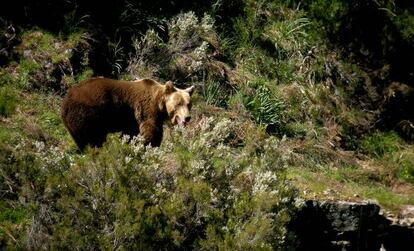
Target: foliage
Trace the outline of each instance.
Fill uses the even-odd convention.
[[[361,145],[361,150],[366,153],[378,158],[383,156],[386,154],[396,152],[399,148],[400,137],[394,132],[380,132],[378,131],[371,134],[372,135],[368,135],[362,140]]]
[[[253,95],[249,96],[246,96],[243,103],[246,109],[250,112],[257,123],[262,124],[269,129],[277,132],[282,133],[287,122],[286,111],[285,113],[286,106],[283,100],[279,99],[273,95],[266,83],[259,82]]]
[[[214,29],[214,21],[209,15],[205,15],[200,20],[193,12],[189,12],[178,15],[167,22],[168,36],[168,41],[164,42],[161,38],[158,33],[153,30],[148,30],[145,35],[139,40],[134,40],[135,55],[132,56],[127,71],[133,78],[156,77],[166,79],[167,77],[179,80],[197,80],[201,79],[202,75],[207,73],[208,61],[208,57],[212,52],[213,49],[218,47],[218,42],[216,33]]]
[[[5,201],[0,201],[0,247],[9,247],[16,246],[17,241],[14,236],[23,236],[25,228],[21,226],[26,226],[29,222],[27,210],[20,206],[13,203],[9,203]]]
[[[0,87],[0,116],[7,117],[8,117],[14,113],[18,99],[14,89],[10,87],[6,86],[4,87]]]
[[[271,137],[264,140],[262,144],[255,146],[246,141],[251,147],[233,148],[226,144],[236,135],[240,124],[227,119],[217,120],[204,116],[192,130],[178,129],[172,132],[169,139],[159,148],[144,147],[142,138],[135,138],[127,145],[128,139],[112,136],[102,149],[90,149],[86,155],[75,155],[39,142],[22,141],[13,148],[2,148],[5,157],[2,161],[3,191],[23,199],[34,217],[28,228],[36,231],[28,231],[24,238],[26,247],[31,249],[48,248],[102,249],[111,248],[140,249],[258,249],[271,249],[279,247],[283,242],[284,224],[288,219],[294,192],[283,176],[285,166],[277,147],[278,141]]]
[[[405,3],[402,1],[360,1],[354,0],[350,1],[344,0],[327,1],[321,0],[317,1],[305,1],[303,6],[309,13],[320,25],[320,31],[325,33],[334,43],[344,48],[344,52],[372,67],[381,67],[384,63],[392,64],[391,75],[396,78],[406,81],[413,81],[406,64],[414,54],[412,28],[414,13],[414,9],[412,3]]]
[[[410,91],[413,81],[411,64],[407,63],[413,56],[413,4],[397,1],[331,1],[261,0],[175,1],[108,1],[101,4],[98,12],[91,1],[26,1],[2,10],[0,43],[5,45],[0,52],[0,160],[0,249],[174,249],[227,249],[231,250],[284,249],[285,229],[294,197],[298,196],[286,178],[286,171],[305,198],[337,200],[377,199],[380,204],[390,207],[413,203],[414,176],[413,147],[391,130],[397,123],[411,133],[413,121],[409,104],[410,95],[400,96],[396,91]],[[162,81],[173,80],[178,86],[195,85],[193,119],[186,128],[166,129],[163,144],[158,148],[143,147],[142,138],[126,139],[113,134],[102,148],[79,153],[60,119],[61,95],[71,86],[94,75],[111,76],[128,80],[149,77]],[[395,103],[395,116],[400,116],[395,123],[385,117],[386,101],[392,96]],[[41,15],[46,9],[51,15]]]
[[[414,158],[413,153],[404,154],[401,154],[395,162],[398,163],[399,169],[398,167],[398,172],[397,176],[403,180],[414,184]]]
[[[227,103],[227,93],[226,88],[225,88],[223,83],[221,83],[218,81],[210,80],[206,80],[208,81],[205,81],[202,87],[202,95],[204,99],[207,104],[212,105],[219,107],[225,107]]]
[[[34,89],[59,92],[63,92],[77,78],[78,72],[84,71],[88,62],[88,52],[89,48],[88,39],[88,35],[84,33],[75,33],[65,38],[40,30],[31,30],[21,34],[22,43],[19,45],[18,50],[20,57],[18,65],[11,64],[7,70],[16,74],[11,74],[11,82],[16,84],[21,88],[25,90],[30,90]]]

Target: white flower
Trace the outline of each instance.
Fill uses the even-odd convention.
[[[121,143],[124,144],[128,143],[130,139],[130,136],[125,134],[126,135],[123,135],[121,139]]]
[[[205,32],[209,32],[213,30],[214,23],[214,19],[210,16],[211,15],[205,14],[201,21],[201,25],[203,29]]]
[[[127,164],[133,159],[130,157],[126,156],[125,159],[125,163]]]
[[[256,194],[264,192],[269,191],[269,187],[271,189],[274,182],[276,182],[277,177],[276,176],[273,172],[269,171],[265,171],[267,172],[260,172],[256,174],[256,176],[252,191],[254,195],[255,194]]]
[[[34,144],[37,151],[38,152],[40,153],[41,152],[44,150],[45,146],[44,142],[40,141],[35,141]]]

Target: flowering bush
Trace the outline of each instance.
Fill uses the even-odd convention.
[[[168,41],[164,42],[154,30],[148,30],[143,38],[134,42],[135,54],[131,56],[130,62],[127,71],[133,78],[156,77],[167,77],[177,79],[185,79],[199,77],[206,68],[208,64],[208,58],[212,53],[213,49],[218,47],[218,37],[214,29],[214,21],[207,13],[200,21],[192,11],[178,15],[173,18],[167,23],[168,37]]]
[[[294,193],[283,176],[285,164],[278,149],[279,141],[275,138],[261,139],[264,143],[255,145],[248,142],[240,142],[246,147],[231,147],[228,143],[233,141],[242,124],[227,119],[204,117],[192,128],[187,130],[180,128],[171,131],[159,148],[144,147],[142,137],[130,139],[112,135],[102,149],[90,149],[86,155],[72,154],[53,147],[47,147],[41,142],[29,143],[24,141],[8,153],[8,162],[16,167],[4,173],[16,173],[10,179],[22,185],[17,194],[34,215],[27,227],[26,235],[22,240],[28,248],[35,249],[45,248],[98,249],[212,249],[274,249],[283,243],[284,224],[289,218],[289,209],[292,204]],[[31,164],[21,162],[30,160]]]

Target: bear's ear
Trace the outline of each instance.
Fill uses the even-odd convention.
[[[169,81],[167,81],[165,85],[165,94],[167,95],[172,93],[172,91],[173,93],[175,89],[173,83],[174,82]]]
[[[194,86],[193,86],[186,88],[184,91],[189,93],[190,97],[193,93],[194,91]]]

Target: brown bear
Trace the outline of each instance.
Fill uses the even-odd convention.
[[[88,145],[100,147],[106,139],[107,134],[113,132],[118,132],[132,136],[140,134],[144,137],[145,143],[154,146],[159,146],[161,142],[163,133],[163,123],[167,121],[174,125],[178,124],[183,126],[190,121],[191,98],[194,88],[193,86],[186,89],[177,89],[170,80],[164,85],[150,79],[145,79],[133,81],[122,81],[105,78],[92,78],[81,83],[74,87],[70,88],[63,101],[62,110],[62,117],[65,125],[79,148],[82,150]]]

